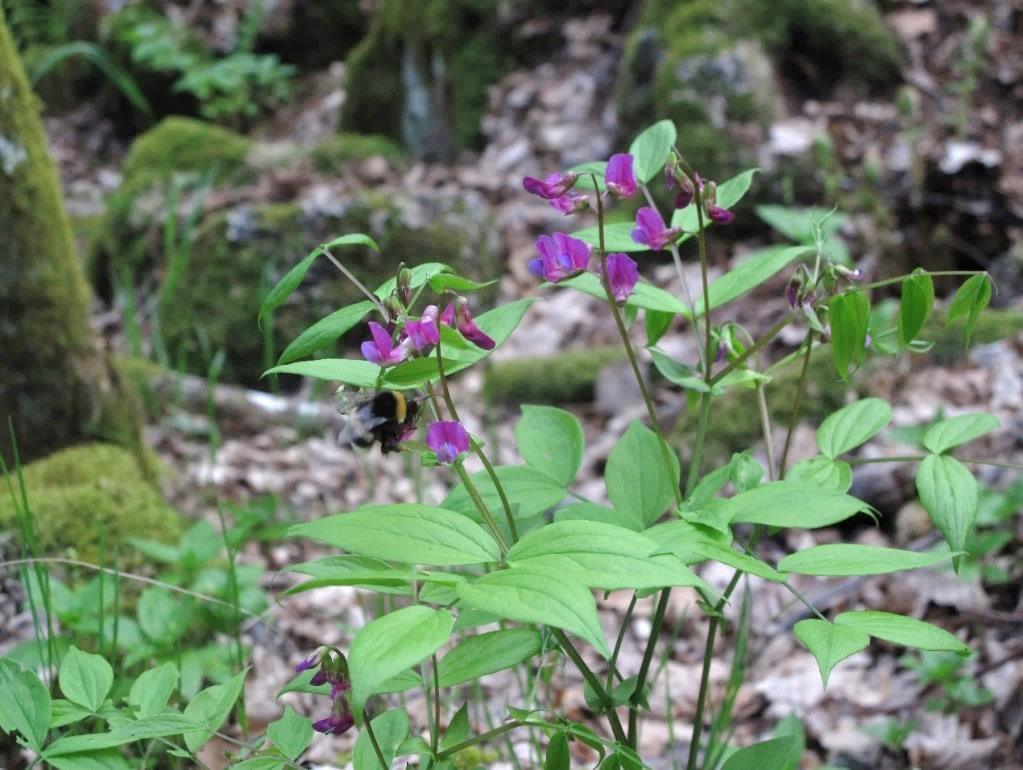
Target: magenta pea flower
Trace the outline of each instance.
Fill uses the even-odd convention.
[[[606,258],[606,271],[608,284],[613,298],[618,302],[624,302],[631,294],[638,280],[639,275],[637,263],[630,257],[624,253],[609,253]]]
[[[342,735],[354,726],[354,719],[347,701],[343,701],[343,706],[327,717],[321,719],[314,722],[312,726],[315,731],[326,734],[335,735]]]
[[[555,200],[565,195],[575,184],[578,175],[574,172],[568,172],[552,174],[542,181],[528,176],[523,179],[523,187],[528,192],[548,200]]]
[[[430,424],[427,429],[427,444],[436,454],[438,461],[445,464],[452,463],[461,454],[469,450],[469,435],[463,426],[458,421],[438,421]]]
[[[712,222],[723,225],[732,222],[734,218],[733,212],[713,204],[706,206],[706,213]]]
[[[605,174],[605,182],[607,190],[616,198],[629,198],[637,191],[637,183],[633,170],[633,158],[631,154],[620,153],[614,155],[609,159]]]
[[[460,296],[455,298],[454,302],[448,304],[440,317],[441,324],[455,328],[468,340],[484,350],[492,350],[495,346],[495,341],[477,326],[471,314],[467,300]]]
[[[410,320],[405,323],[404,331],[413,348],[418,352],[423,352],[429,345],[435,345],[439,343],[439,330],[437,324],[438,309],[436,305],[429,305],[424,310],[419,320]]]
[[[550,200],[551,206],[563,214],[567,215],[587,209],[589,206],[589,200],[587,196],[581,193],[570,192]]]
[[[546,235],[540,236],[536,242],[536,248],[540,256],[530,261],[528,268],[531,273],[548,281],[554,283],[582,272],[587,269],[592,253],[591,245],[562,233],[555,233],[550,236]]]
[[[676,240],[681,232],[681,229],[676,227],[668,228],[658,211],[650,207],[642,207],[636,213],[636,227],[631,234],[633,241],[647,246],[652,250],[660,250]]]
[[[392,366],[404,360],[408,354],[411,342],[406,340],[395,346],[389,333],[378,323],[371,321],[369,326],[373,341],[364,341],[361,345],[361,350],[365,359],[382,367]]]

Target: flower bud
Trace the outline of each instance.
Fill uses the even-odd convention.
[[[396,284],[396,289],[397,295],[403,305],[407,307],[410,304],[412,295],[412,271],[402,263],[399,269]]]

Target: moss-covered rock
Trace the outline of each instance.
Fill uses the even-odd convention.
[[[900,58],[896,40],[870,1],[818,0],[687,0],[647,0],[626,43],[618,84],[617,100],[623,132],[628,136],[661,118],[673,119],[679,128],[679,147],[694,166],[712,176],[725,177],[754,161],[749,129],[765,129],[781,108],[778,73],[813,93],[825,93],[839,81],[855,81],[872,85],[893,84],[898,77]],[[738,125],[744,133],[731,136],[727,130]]]
[[[98,561],[102,548],[109,559],[113,549],[119,545],[122,558],[129,550],[125,546],[129,537],[140,537],[170,542],[181,532],[181,518],[163,500],[147,478],[145,470],[132,452],[107,444],[88,444],[61,451],[26,466],[23,472],[29,506],[33,515],[42,552],[48,554],[69,554],[87,561]],[[0,497],[0,528],[18,529],[17,512],[8,494]]]
[[[0,419],[11,416],[22,456],[26,460],[97,434],[134,446],[138,441],[140,420],[122,386],[110,369],[89,324],[91,298],[74,247],[71,229],[63,206],[55,165],[49,156],[37,102],[30,88],[0,10],[0,244],[0,341],[4,370],[0,380]],[[10,463],[12,458],[7,430],[0,431],[0,451]]]
[[[604,367],[625,360],[625,352],[619,345],[580,351],[570,351],[554,356],[517,358],[499,362],[487,368],[483,393],[489,403],[514,405],[525,403],[558,404],[588,402],[593,400],[597,378]]]
[[[487,87],[507,71],[509,59],[498,20],[498,5],[480,0],[437,0],[427,3],[416,0],[384,0],[378,6],[366,38],[348,55],[347,96],[341,115],[342,128],[349,131],[381,133],[401,141],[416,155],[445,159],[461,148],[476,146],[480,139],[480,119],[487,103]]]
[[[349,162],[364,160],[373,157],[382,157],[394,163],[405,159],[405,153],[402,147],[391,138],[377,134],[361,134],[344,132],[327,139],[312,150],[311,159],[315,168],[322,173],[333,173]]]

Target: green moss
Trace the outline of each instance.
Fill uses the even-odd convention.
[[[391,161],[402,161],[405,156],[403,149],[391,138],[377,134],[341,133],[323,142],[312,151],[312,160],[315,168],[324,173],[334,172],[347,163],[366,159],[377,155]]]
[[[127,410],[118,408],[123,398],[91,331],[89,321],[91,298],[73,244],[73,235],[63,206],[55,166],[49,156],[37,101],[29,86],[0,9],[0,231],[3,245],[0,249],[0,340],[4,369],[0,382],[0,419],[12,418],[23,459],[27,460],[83,439],[91,430],[131,442],[138,440],[138,423]],[[0,452],[11,461],[8,432],[0,430]]]
[[[709,432],[705,443],[703,468],[712,468],[726,461],[733,453],[747,449],[761,441],[763,434],[754,390],[734,388],[725,394],[715,398]],[[844,405],[849,387],[838,378],[832,362],[830,348],[818,348],[811,357],[806,390],[800,410],[800,419],[814,423]],[[801,368],[801,361],[794,361],[776,373],[766,392],[769,412],[773,425],[787,426],[793,415],[793,399]],[[695,439],[697,421],[694,413],[687,413],[680,418],[671,438],[673,444],[678,447],[684,463],[690,458]]]
[[[104,444],[88,444],[64,450],[26,466],[23,471],[29,505],[34,517],[41,550],[47,554],[68,554],[87,561],[98,561],[101,547],[109,558],[113,548],[126,545],[130,537],[142,537],[168,542],[173,541],[181,531],[181,520],[177,513],[166,504],[149,481],[133,453],[115,446]],[[16,529],[17,513],[8,495],[0,497],[0,528]]]
[[[134,191],[166,178],[172,172],[203,172],[215,168],[218,179],[226,179],[244,169],[250,148],[250,141],[241,135],[221,127],[190,118],[172,116],[161,121],[152,128],[137,137],[125,158],[123,166],[124,185]]]
[[[624,351],[618,346],[580,351],[570,351],[551,357],[517,358],[496,363],[487,369],[483,393],[490,404],[505,404],[534,403],[557,404],[593,401],[596,382],[601,370],[608,365],[625,359]]]

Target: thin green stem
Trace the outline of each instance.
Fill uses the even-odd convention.
[[[478,490],[465,470],[460,459],[456,459],[453,465],[463,484],[498,544],[503,558],[507,552],[508,546],[493,516],[486,505]]]
[[[390,770],[389,764],[386,760],[371,725],[371,719],[366,715],[364,723],[364,727],[369,737],[376,755],[381,766],[381,770]]]
[[[602,198],[598,193],[596,197],[597,205],[600,262],[601,266],[601,281],[605,291],[606,299],[646,406],[651,426],[658,439],[666,468],[671,472],[674,466],[671,460],[670,449],[662,431],[650,393],[640,368],[636,354],[633,348],[617,302],[613,296],[607,274],[607,254],[605,246],[604,215]],[[677,482],[672,486],[676,503],[682,503],[682,496]],[[599,188],[594,174],[593,179],[595,188]]]
[[[756,390],[759,413],[764,438],[768,469],[768,480],[775,480],[775,459],[774,455],[770,416],[766,399],[765,387],[759,381],[756,385]]]
[[[638,738],[638,716],[639,704],[642,698],[653,657],[654,649],[662,627],[671,591],[670,587],[661,590],[651,623],[651,630],[637,676],[636,687],[630,700],[628,745],[635,749]]]
[[[813,350],[813,342],[814,330],[809,330],[805,339],[806,351],[794,398],[792,415],[788,426],[783,450],[778,471],[778,478],[784,479],[787,468],[787,462],[792,440],[798,421],[802,398],[805,390],[811,357]]]
[[[904,274],[902,275],[869,283],[857,285],[850,285],[846,291],[866,291],[900,283],[907,278],[912,277],[912,274]],[[988,271],[928,271],[928,275],[932,277],[943,277],[970,276],[986,274]]]
[[[609,668],[607,680],[606,689],[610,691],[613,686],[613,682],[616,671],[617,661],[624,639],[625,634],[629,628],[632,615],[638,600],[638,592],[634,592],[620,625],[619,631],[609,664]]]
[[[717,614],[711,616],[705,645],[702,669],[690,748],[687,763],[687,770],[696,770],[701,735],[703,727],[703,716],[709,689],[709,680],[710,670],[717,630],[719,623]],[[737,571],[728,587],[732,592],[741,573]]]
[[[389,317],[386,310],[378,297],[363,284],[359,280],[356,276],[343,265],[339,260],[335,258],[329,250],[321,247],[321,251],[348,280],[360,290],[375,307],[385,320]]]
[[[436,754],[436,758],[438,761],[446,759],[466,749],[484,742],[501,736],[519,727],[527,725],[529,723],[517,720],[513,720],[488,731],[469,738]]]
[[[480,445],[474,438],[470,437],[470,446],[483,465],[494,486],[502,505],[513,543],[518,541],[519,537],[516,524],[509,500],[503,486],[493,466]],[[444,367],[441,344],[439,338],[436,349],[439,378],[445,402],[453,419],[461,423],[456,407],[450,393]]]
[[[432,670],[433,674],[433,683],[434,729],[431,734],[431,754],[436,756],[438,746],[440,730],[441,708],[439,679],[438,660],[435,652],[431,657]]]
[[[846,461],[852,466],[871,464],[895,462],[921,462],[930,455],[923,454],[921,455],[905,455],[850,459]],[[1023,465],[983,458],[974,458],[956,457],[960,462],[981,465],[985,465],[1015,470],[1023,470]]]
[[[748,359],[759,352],[774,340],[781,330],[794,320],[795,316],[790,312],[784,316],[737,358],[711,377],[709,384],[713,385],[719,382],[725,377],[743,366]]]
[[[627,743],[627,738],[611,698],[594,672],[590,669],[562,629],[551,628],[552,633],[561,647],[573,662],[593,691],[605,710],[612,732],[617,740],[623,743]]]

